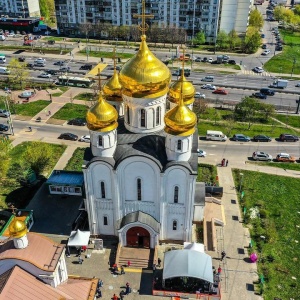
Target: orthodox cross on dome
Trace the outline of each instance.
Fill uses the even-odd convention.
[[[142,14],[134,14],[133,17],[136,18],[142,18],[142,22],[138,27],[138,28],[142,33],[142,35],[145,35],[145,32],[148,30],[149,26],[146,22],[146,18],[154,18],[154,15],[149,15],[151,14],[146,15],[145,10],[145,0],[142,0]]]

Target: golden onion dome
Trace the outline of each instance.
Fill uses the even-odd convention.
[[[141,42],[139,50],[131,59],[124,64],[120,72],[119,78],[122,86],[124,88],[123,93],[126,95],[132,96],[138,98],[144,97],[145,98],[151,98],[160,96],[166,94],[168,91],[169,84],[171,79],[171,74],[169,68],[161,61],[155,57],[155,56],[149,49],[146,42],[146,36],[142,34],[141,38]]]
[[[191,135],[193,134],[195,130],[195,126],[197,122],[197,118],[194,112],[191,111],[188,107],[184,105],[182,97],[180,97],[179,104],[165,114],[164,120],[166,125],[164,131],[172,135],[186,136]]]
[[[107,100],[118,101],[122,101],[122,96],[121,94],[122,86],[119,81],[119,76],[115,68],[113,76],[103,85],[103,92],[107,99]]]
[[[173,102],[178,104],[181,96],[182,94],[184,105],[188,105],[194,102],[195,88],[191,82],[187,81],[187,80],[184,75],[183,70],[181,76],[178,81],[174,82],[171,86],[169,92],[169,101]]]
[[[19,220],[15,217],[14,219],[9,226],[9,235],[14,238],[20,238],[26,235],[27,231],[27,229],[26,225],[24,221]]]
[[[106,102],[102,95],[102,92],[100,92],[99,99],[97,103],[92,107],[88,110],[86,118],[87,122],[87,126],[90,130],[102,132],[105,132],[113,130],[118,127],[117,118],[118,120],[118,114],[116,110],[113,106]]]

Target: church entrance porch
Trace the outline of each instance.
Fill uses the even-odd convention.
[[[127,246],[131,247],[146,248],[150,248],[150,233],[144,228],[137,226],[130,228],[127,232],[126,236],[127,242]]]

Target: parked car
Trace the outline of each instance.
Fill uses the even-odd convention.
[[[207,62],[212,63],[213,61],[212,57],[211,59],[210,57],[207,61]]]
[[[51,78],[52,76],[52,75],[46,72],[42,73],[37,76],[40,78]]]
[[[201,62],[201,57],[197,57],[195,60],[195,62]]]
[[[18,58],[19,63],[20,62],[24,62],[26,58],[23,56],[22,56]]]
[[[253,97],[261,99],[265,99],[268,97],[266,95],[259,92],[255,92],[257,93],[254,93],[250,96]]]
[[[202,62],[207,62],[208,61],[207,57],[204,57],[202,60]]]
[[[262,49],[267,49],[267,45],[265,44],[263,44],[262,47]]]
[[[257,160],[262,161],[272,161],[273,157],[267,153],[265,152],[259,151],[255,151],[252,156],[253,159],[257,161]]]
[[[84,65],[83,65],[78,69],[83,70],[92,70],[93,66],[90,64],[86,64]]]
[[[19,95],[17,96],[20,98],[30,98],[34,96],[34,92],[30,91],[24,91]]]
[[[296,87],[300,87],[300,83],[298,83],[294,86]]]
[[[228,60],[228,64],[236,65],[236,61],[234,60]]]
[[[267,88],[262,88],[261,90],[260,88],[260,93],[270,96],[274,96],[275,95],[275,91],[271,89]]]
[[[254,67],[252,70],[257,73],[263,73],[264,71],[264,69],[260,67]]]
[[[215,90],[211,93],[218,94],[227,95],[228,93],[228,91],[223,88],[219,88]]]
[[[206,152],[204,150],[198,149],[197,150],[198,157],[206,157]]]
[[[48,44],[50,45],[54,45],[55,44],[55,40],[48,40]]]
[[[196,92],[194,96],[195,99],[205,99],[206,98],[205,94],[198,92]]]
[[[62,133],[58,138],[58,139],[71,140],[76,141],[78,138],[78,136],[74,134],[70,133]]]
[[[264,135],[257,135],[253,137],[253,141],[258,142],[271,142],[272,140],[273,139],[268,136]]]
[[[282,134],[279,136],[279,140],[284,142],[287,141],[292,141],[294,142],[299,141],[299,137],[291,134]]]
[[[80,137],[79,141],[81,142],[85,142],[90,143],[90,135],[85,135],[81,137]]]
[[[38,63],[41,62],[45,63],[47,61],[43,58],[38,58],[34,60],[34,63]]]
[[[68,72],[72,69],[69,67],[62,67],[58,70],[61,72]]]
[[[58,71],[56,70],[51,70],[49,69],[45,71],[47,73],[53,75],[57,75],[58,73]]]
[[[28,68],[34,68],[34,64],[32,63],[27,63],[26,66]]]
[[[8,126],[4,124],[0,124],[0,131],[8,131]]]
[[[69,120],[67,124],[69,125],[84,126],[86,125],[86,120],[84,119],[78,118],[73,119]]]
[[[276,160],[279,162],[295,162],[296,160],[296,158],[287,153],[280,153],[276,156]]]
[[[65,63],[65,61],[63,61],[59,60],[59,61],[54,62],[54,66],[55,65],[63,66]]]
[[[264,56],[265,56],[269,54],[270,54],[270,50],[268,49],[264,51],[260,54]]]
[[[10,114],[7,110],[3,109],[0,109],[0,117],[9,117],[10,115]]]
[[[250,140],[251,140],[249,136],[245,136],[244,134],[234,134],[232,138],[233,141],[237,141],[250,142]]]
[[[200,88],[205,89],[212,90],[216,90],[216,86],[215,86],[211,84],[205,84]]]

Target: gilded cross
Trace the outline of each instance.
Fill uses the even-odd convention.
[[[134,14],[133,17],[136,18],[142,18],[142,24],[140,24],[138,28],[139,28],[139,30],[143,33],[141,34],[145,35],[145,32],[148,30],[149,26],[146,22],[146,18],[154,18],[154,15],[146,15],[145,10],[145,0],[143,0],[142,3],[142,13],[141,15],[137,14]]]

